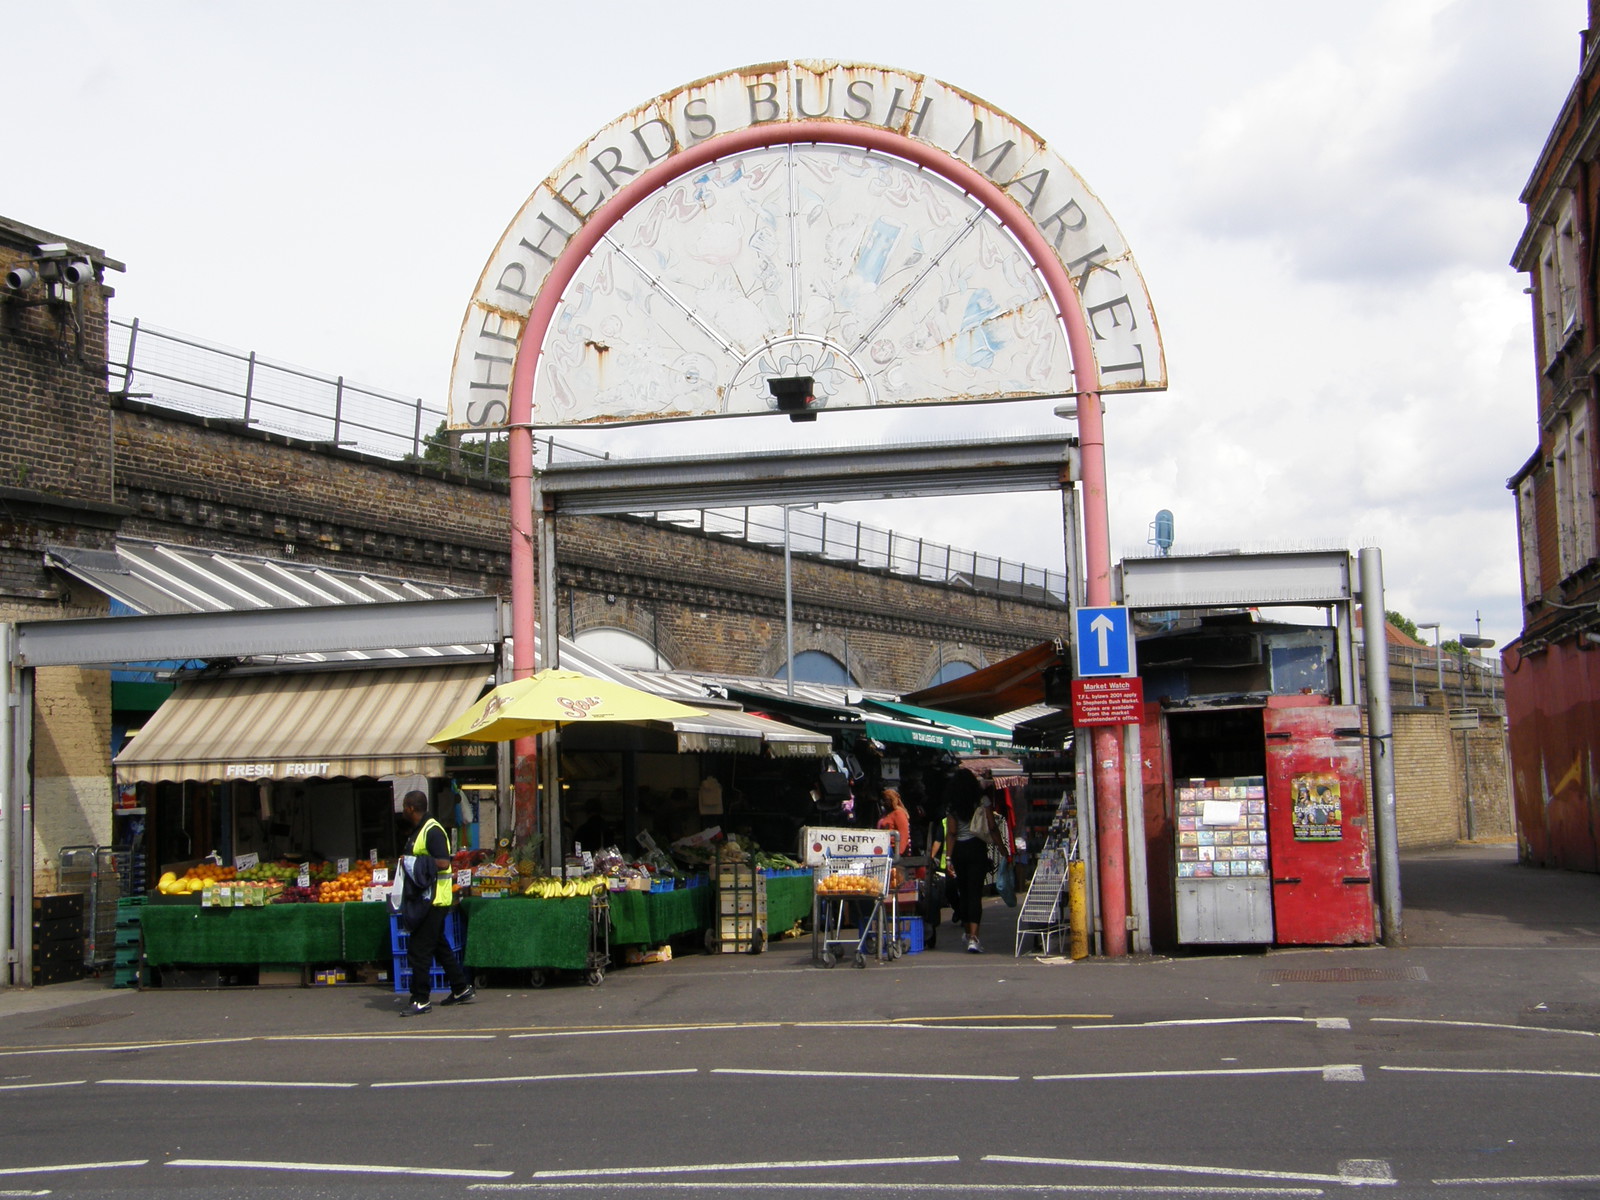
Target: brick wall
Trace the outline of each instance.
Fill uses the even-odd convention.
[[[1438,708],[1396,708],[1393,713],[1395,760],[1397,840],[1401,851],[1453,844],[1468,837],[1466,810],[1467,776],[1464,765],[1463,744],[1470,752],[1474,839],[1495,840],[1513,837],[1513,824],[1507,784],[1507,760],[1503,718],[1496,712],[1479,710],[1480,729],[1466,733],[1450,730],[1447,710]],[[1434,691],[1428,698],[1437,701],[1441,695]]]
[[[62,497],[106,502],[111,496],[108,455],[93,448],[106,446],[110,433],[105,396],[106,296],[98,285],[81,286],[81,303],[74,308],[23,303],[44,297],[43,285],[36,284],[27,294],[0,298],[0,431],[0,486]],[[40,242],[52,236],[36,230],[37,240],[12,223],[0,223],[0,272],[33,260]],[[82,353],[78,350],[77,326],[82,328]]]

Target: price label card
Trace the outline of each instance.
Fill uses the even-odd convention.
[[[363,889],[363,902],[382,902],[386,900],[387,891],[386,888],[377,886],[368,886]]]
[[[389,873],[387,868],[379,868],[374,870],[373,875],[373,883],[376,885],[387,885],[389,882]]]
[[[255,853],[237,854],[235,864],[237,871],[241,872],[252,869],[258,866],[259,862],[259,855]]]
[[[350,858],[340,858],[336,860],[336,873],[342,876],[350,871]]]
[[[299,870],[297,881],[297,886],[304,888],[309,888],[311,884],[310,868],[308,864],[302,864]]]
[[[375,847],[369,851],[369,861],[374,867],[378,862],[378,852]]]
[[[471,886],[472,880],[472,872],[470,868],[465,868],[458,870],[455,874],[455,886],[465,888]]]

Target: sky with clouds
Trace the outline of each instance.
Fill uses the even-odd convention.
[[[268,6],[56,0],[8,15],[8,153],[0,174],[0,214],[97,246],[124,262],[113,313],[395,392],[443,401],[460,320],[488,253],[533,187],[596,129],[657,94],[740,65],[796,57],[875,62],[932,75],[976,94],[1030,126],[1080,172],[1116,218],[1140,265],[1165,337],[1170,390],[1108,399],[1107,446],[1113,554],[1142,553],[1157,509],[1174,512],[1179,550],[1381,546],[1390,606],[1452,634],[1482,627],[1503,644],[1521,627],[1514,510],[1504,482],[1537,447],[1528,281],[1506,265],[1523,225],[1517,198],[1577,70],[1584,0],[1344,0],[1336,6],[1261,0],[1117,0],[875,6],[820,0],[797,10],[712,0],[682,9],[615,0],[606,5],[285,2]],[[1059,501],[1046,494],[850,507],[846,516],[1056,569],[1062,560]],[[974,437],[1060,428],[1047,403],[823,419],[809,429],[758,417],[737,422],[732,444],[774,445],[790,434],[822,439]]]

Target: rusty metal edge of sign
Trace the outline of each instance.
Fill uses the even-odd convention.
[[[744,67],[690,83],[633,108],[589,138],[536,187],[512,220],[486,263],[464,317],[451,370],[448,400],[450,427],[471,430],[499,429],[507,419],[513,365],[525,325],[546,277],[575,233],[609,204],[630,177],[727,133],[759,126],[823,122],[887,130],[931,147],[992,180],[1041,231],[1074,281],[1088,315],[1119,326],[1118,313],[1143,335],[1132,342],[1140,357],[1138,374],[1127,374],[1130,364],[1101,363],[1103,392],[1160,390],[1167,386],[1165,358],[1158,323],[1139,269],[1115,221],[1079,174],[1026,125],[970,93],[925,75],[881,66],[815,61],[791,61]],[[1099,297],[1087,293],[1110,280],[1120,295]],[[589,424],[609,419],[599,412],[565,424]],[[926,403],[961,402],[966,399],[929,398]]]

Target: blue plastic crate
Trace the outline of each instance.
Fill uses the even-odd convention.
[[[924,922],[920,916],[911,916],[897,918],[897,938],[908,943],[907,953],[914,954],[923,952],[925,947],[924,936]]]
[[[406,959],[397,957],[394,961],[392,973],[395,993],[409,993],[412,977],[412,972]],[[450,986],[443,970],[436,967],[430,971],[429,991],[434,993],[450,991]]]
[[[462,941],[460,929],[460,910],[452,909],[447,915],[444,925],[444,938],[448,947],[459,954],[462,949]],[[391,914],[390,921],[392,953],[397,957],[403,959],[408,955],[409,941],[409,933],[399,927],[397,917]]]
[[[665,878],[658,878],[651,881],[650,892],[655,893],[669,892],[675,890],[675,879],[670,877]]]

